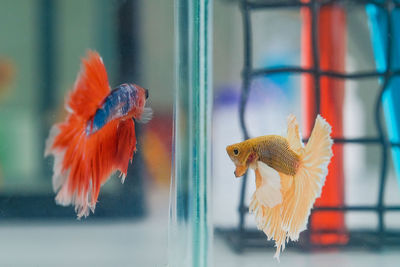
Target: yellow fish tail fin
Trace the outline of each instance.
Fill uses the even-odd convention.
[[[282,226],[292,240],[297,240],[301,231],[306,230],[307,221],[312,207],[317,197],[321,196],[321,190],[325,182],[325,179],[328,172],[328,165],[333,154],[331,149],[333,142],[330,136],[331,131],[331,127],[322,117],[318,115],[310,138],[301,156],[301,161],[298,169],[294,177],[292,186],[285,192],[282,217],[283,222]]]

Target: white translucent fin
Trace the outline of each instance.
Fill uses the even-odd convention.
[[[57,150],[52,148],[54,141],[55,137],[60,133],[59,129],[57,125],[53,125],[50,131],[49,137],[46,139],[45,148],[45,157],[52,155],[54,156],[53,172],[52,181],[53,189],[56,193],[65,182],[68,176],[68,172],[62,172],[62,164],[64,157],[65,151]]]
[[[51,148],[53,147],[55,137],[60,133],[58,126],[56,124],[51,128],[49,136],[46,141],[45,148],[45,156],[54,155],[53,173],[52,182],[53,186],[53,190],[57,193],[56,198],[56,203],[63,206],[68,206],[72,204],[75,206],[75,210],[79,219],[83,216],[88,217],[90,209],[94,212],[95,205],[91,205],[89,202],[91,190],[91,184],[87,195],[82,194],[78,196],[76,192],[72,195],[70,193],[68,187],[68,183],[67,179],[69,175],[69,170],[63,172],[62,165],[64,159],[65,151]]]
[[[146,123],[150,121],[152,119],[153,115],[153,110],[149,107],[144,107],[144,109],[141,116],[137,121],[141,123]]]
[[[58,192],[55,199],[57,204],[63,206],[68,206],[72,204],[75,208],[75,212],[77,213],[77,218],[80,219],[83,217],[87,217],[89,214],[90,210],[91,210],[93,214],[95,209],[95,204],[92,205],[89,201],[91,192],[92,190],[90,185],[90,187],[87,195],[82,193],[79,196],[76,191],[72,196],[69,192],[68,187],[68,183],[64,183],[61,188]]]
[[[53,152],[54,157],[53,172],[52,183],[54,192],[57,192],[60,188],[66,181],[69,174],[69,172],[67,171],[62,172],[62,163],[64,159],[64,157],[65,151],[61,151],[59,152]]]
[[[121,178],[121,183],[124,184],[126,178],[126,174],[121,172],[120,173],[119,177]]]
[[[45,142],[45,151],[44,156],[46,157],[52,154],[53,154],[52,149],[52,148],[54,141],[55,137],[59,134],[60,131],[57,124],[51,127],[49,135]]]
[[[280,177],[278,172],[264,163],[258,160],[257,164],[258,168],[261,178],[261,184],[256,190],[256,197],[259,202],[266,206],[271,208],[282,202],[281,185]]]
[[[305,230],[310,212],[316,198],[320,196],[322,187],[323,187],[328,170],[328,165],[333,154],[331,148],[333,143],[330,135],[331,131],[331,127],[322,117],[318,115],[310,138],[302,154],[299,169],[294,177],[292,186],[284,193],[284,197],[282,219],[283,219],[282,226],[292,240],[297,240],[301,231]]]
[[[257,198],[254,192],[251,202],[249,206],[249,212],[254,214],[255,216],[257,227],[258,229],[263,231],[269,240],[275,240],[276,252],[274,256],[279,262],[279,256],[281,251],[285,250],[285,243],[287,238],[286,231],[283,230],[281,226],[282,222],[281,215],[281,209],[282,205],[280,203],[272,208],[270,208],[262,204]],[[257,169],[256,173],[259,171]]]
[[[287,131],[287,139],[289,143],[290,148],[297,153],[301,153],[302,151],[304,146],[301,140],[300,132],[299,131],[299,127],[296,118],[293,114],[290,114],[287,119],[288,126]]]

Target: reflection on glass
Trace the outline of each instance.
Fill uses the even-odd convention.
[[[171,186],[169,245],[169,266],[209,266],[209,256],[212,231],[210,224],[209,210],[210,164],[211,100],[212,91],[210,82],[211,78],[209,46],[210,40],[210,15],[211,3],[207,1],[183,1],[177,0],[175,9],[176,13],[175,29],[177,33],[176,48],[176,79],[177,83],[175,95],[175,135],[174,168]]]

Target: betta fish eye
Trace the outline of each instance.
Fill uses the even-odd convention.
[[[235,155],[238,155],[239,154],[239,150],[235,148],[233,151]]]

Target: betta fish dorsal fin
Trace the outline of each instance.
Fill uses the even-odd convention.
[[[104,100],[111,91],[109,85],[106,70],[102,59],[98,53],[93,51],[88,51],[87,58],[83,59],[82,60],[81,70],[77,78],[72,92],[67,103],[68,110],[73,113],[84,119],[88,119],[95,114],[96,110],[100,107]]]
[[[290,148],[298,154],[302,152],[304,146],[301,140],[299,129],[299,126],[297,122],[296,117],[292,114],[290,114],[287,119],[288,126],[287,131],[287,138]]]

